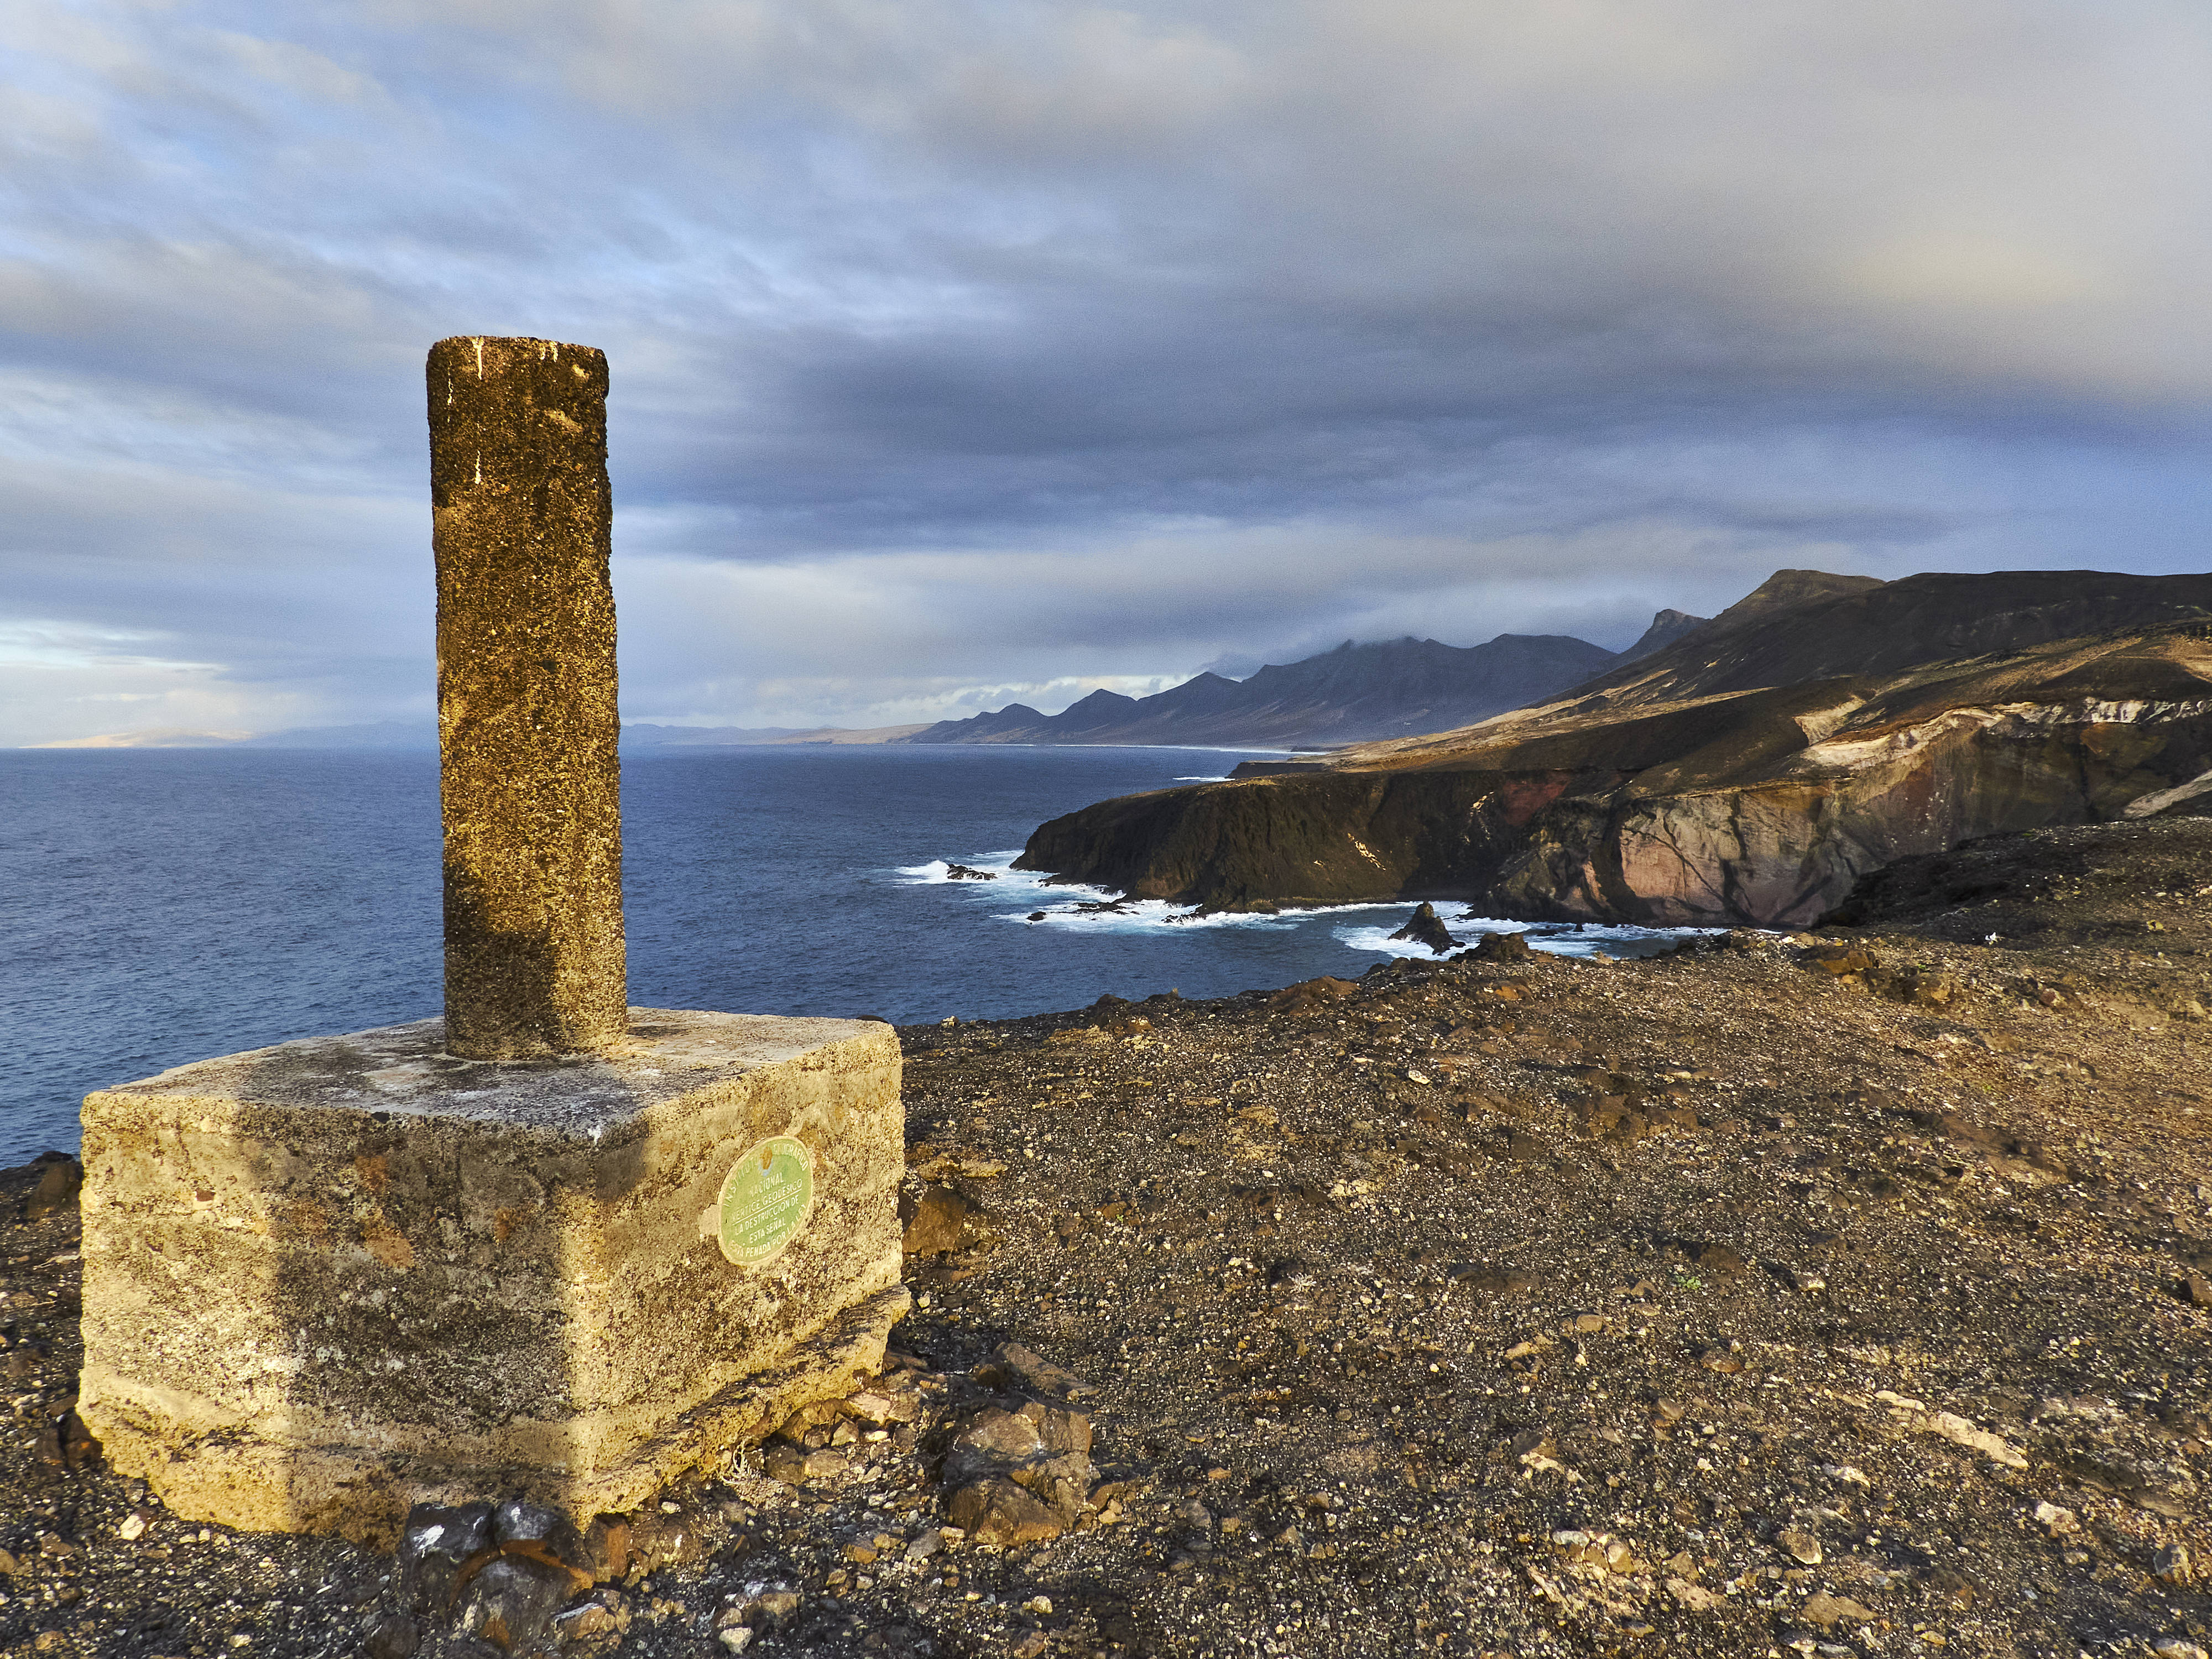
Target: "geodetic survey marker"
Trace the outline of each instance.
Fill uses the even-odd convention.
[[[446,916],[446,1018],[297,1042],[199,1062],[89,1095],[84,1105],[84,1368],[79,1410],[118,1470],[145,1478],[179,1516],[250,1528],[332,1531],[380,1541],[414,1503],[521,1494],[578,1517],[624,1510],[880,1365],[886,1332],[905,1307],[895,1199],[904,1154],[897,1041],[882,1023],[629,1008],[623,940],[617,714],[603,355],[550,340],[461,337],[433,347],[428,366],[436,565]]]

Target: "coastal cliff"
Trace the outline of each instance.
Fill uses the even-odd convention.
[[[1806,925],[1840,902],[1858,877],[1893,860],[1996,833],[2117,818],[2132,804],[2212,771],[2212,577],[2142,578],[2078,572],[1914,577],[1895,583],[1785,571],[1717,619],[1555,702],[1459,730],[1346,750],[1324,767],[1109,800],[1044,824],[1017,865],[1148,897],[1230,909],[1409,898],[1457,898],[1501,917],[1667,925]]]

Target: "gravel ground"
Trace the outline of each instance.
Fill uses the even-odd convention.
[[[560,1583],[563,1650],[671,1655],[1453,1654],[2196,1655],[2212,1633],[2191,1562],[2212,1560],[2198,1474],[2212,1444],[2211,1289],[2212,820],[2176,820],[2022,836],[1923,861],[1864,891],[1852,926],[1785,939],[1746,934],[1643,962],[1457,959],[1203,1003],[1163,996],[1029,1019],[906,1030],[915,1308],[881,1381],[616,1531],[554,1543],[581,1571]],[[0,1465],[0,1653],[495,1655],[484,1589],[428,1596],[420,1569],[331,1540],[233,1534],[178,1522],[70,1432],[76,1349],[74,1205],[0,1229],[0,1368],[14,1410]],[[1089,1486],[1029,1537],[990,1542],[995,1519],[947,1531],[957,1490],[1026,1403],[1030,1420],[1088,1426]],[[45,1179],[37,1166],[0,1175],[0,1218]]]

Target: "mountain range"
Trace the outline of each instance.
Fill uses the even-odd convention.
[[[1664,610],[1629,651],[1616,653],[1572,636],[1502,635],[1484,644],[1462,648],[1412,637],[1363,645],[1348,641],[1333,650],[1285,665],[1267,665],[1241,682],[1208,672],[1154,696],[1137,699],[1099,689],[1054,716],[1019,703],[963,720],[943,721],[894,741],[912,744],[1173,744],[1312,748],[1394,738],[1464,726],[1540,699],[1662,648],[1705,620]]]

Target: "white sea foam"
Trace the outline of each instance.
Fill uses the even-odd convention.
[[[1589,924],[1578,928],[1571,924],[1535,924],[1495,918],[1445,915],[1447,930],[1466,945],[1474,945],[1484,934],[1523,933],[1533,950],[1561,957],[1588,958],[1601,954],[1613,958],[1653,954],[1686,939],[1701,937],[1714,930],[1691,928],[1653,929],[1625,925]],[[1388,957],[1434,957],[1428,946],[1417,941],[1389,938],[1395,927],[1340,927],[1333,930],[1335,939],[1352,950]]]
[[[950,872],[951,864],[957,862],[969,868],[987,871],[1002,879],[1012,878],[1017,881],[1040,881],[1043,878],[1030,872],[1012,871],[1011,866],[1022,849],[1013,848],[983,854],[959,860],[934,860],[919,866],[894,867],[890,873],[902,879],[902,884],[945,884],[988,890],[995,884],[975,881],[970,878],[954,878]]]
[[[1012,869],[1018,849],[1006,849],[956,861],[994,875],[989,882],[951,878],[947,860],[893,871],[907,884],[940,885],[963,890],[969,901],[990,907],[995,920],[1072,933],[1139,935],[1214,929],[1245,929],[1277,933],[1323,927],[1336,942],[1364,955],[1431,958],[1433,953],[1422,943],[1389,939],[1411,912],[1407,900],[1287,909],[1274,913],[1208,913],[1158,900],[1121,900],[1109,889],[1055,882],[1046,873]],[[1644,928],[1627,926],[1532,924],[1493,918],[1447,916],[1446,927],[1466,945],[1486,933],[1525,933],[1533,949],[1570,957],[1646,955],[1707,930]]]

